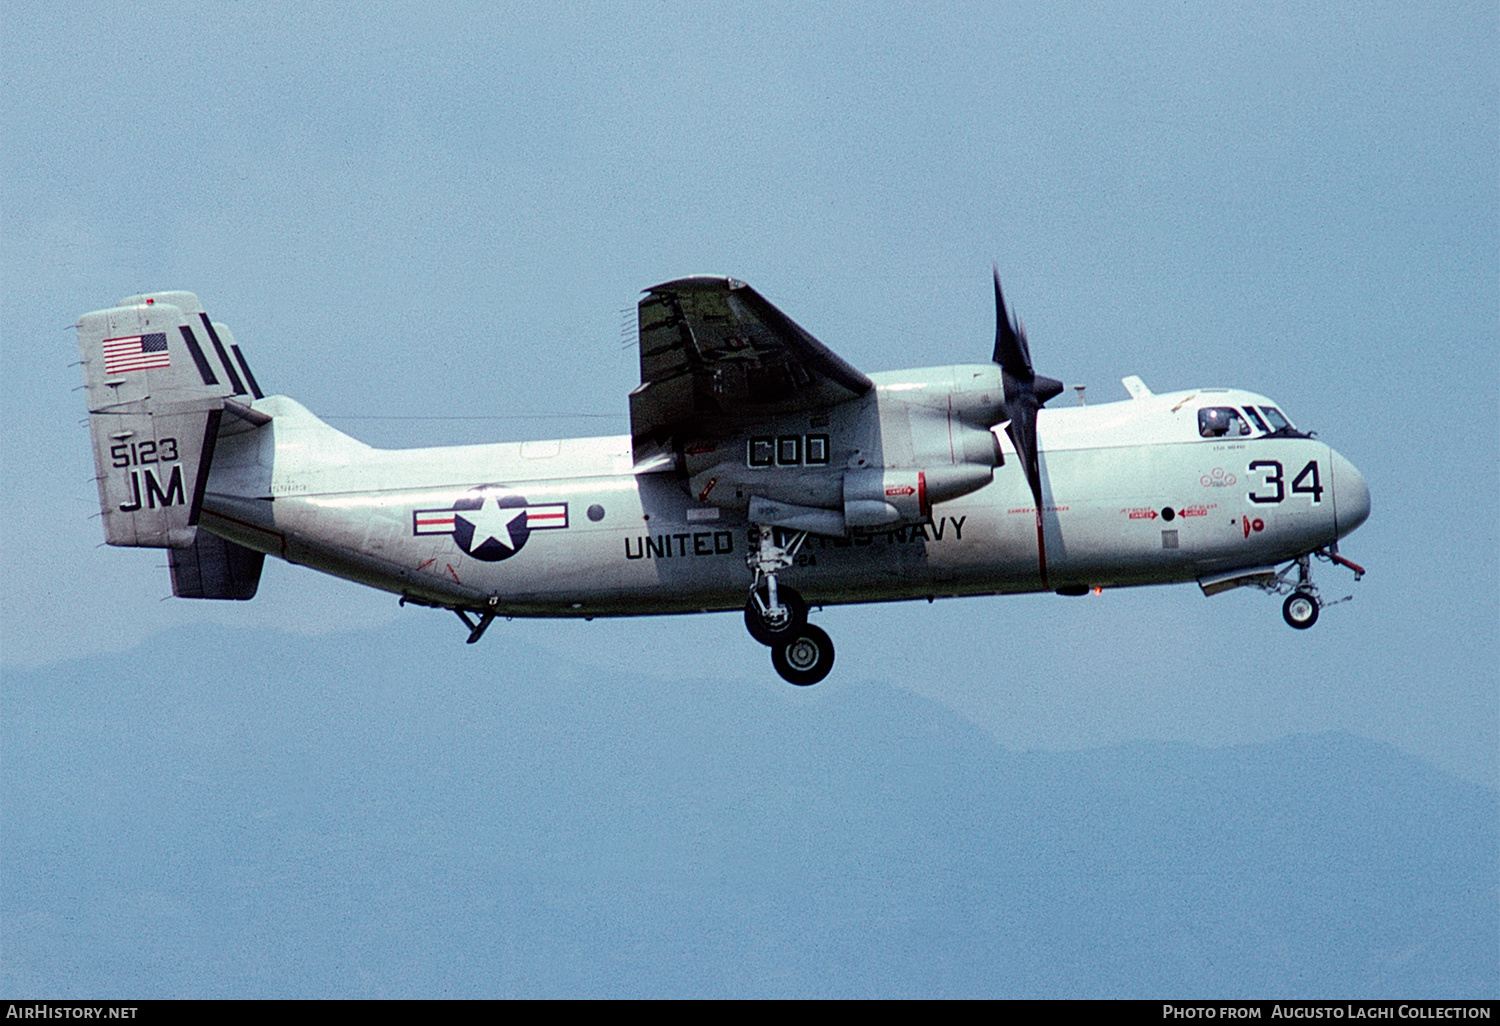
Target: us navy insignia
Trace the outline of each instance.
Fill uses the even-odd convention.
[[[413,511],[413,535],[450,534],[465,553],[477,559],[493,562],[510,558],[522,549],[533,531],[568,528],[568,503],[530,504],[522,496],[480,491],[466,496],[447,508]]]

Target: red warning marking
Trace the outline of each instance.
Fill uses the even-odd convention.
[[[886,496],[909,496],[916,493],[916,489],[908,485],[891,488],[887,488],[885,491]]]
[[[1038,546],[1039,574],[1041,583],[1043,588],[1048,587],[1048,577],[1045,551],[1044,520],[1042,511],[1038,509],[1035,516]]]
[[[447,572],[452,576],[456,583],[461,583],[459,576],[451,563],[446,564]]]
[[[1128,512],[1129,519],[1144,519],[1153,520],[1159,516],[1156,510],[1152,509],[1133,509],[1129,510],[1124,510],[1121,512]]]
[[[1257,518],[1252,521],[1248,516],[1242,516],[1242,528],[1244,537],[1248,538],[1252,532],[1258,532],[1263,531],[1265,526],[1264,522],[1261,518]]]
[[[435,558],[429,558],[421,563],[415,568],[418,570],[424,570],[435,562]]]
[[[1208,515],[1210,507],[1205,505],[1199,505],[1185,507],[1179,511],[1179,516],[1186,517],[1195,517]]]
[[[709,480],[703,490],[699,493],[698,500],[701,503],[706,502],[709,495],[717,484],[717,478],[715,477]]]

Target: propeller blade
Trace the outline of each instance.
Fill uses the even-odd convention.
[[[994,270],[994,288],[997,324],[993,362],[1001,366],[1006,373],[1020,381],[1028,381],[1035,377],[1024,327],[1017,321],[1013,321],[1006,309],[997,265]]]
[[[997,325],[993,361],[1001,367],[1004,392],[1002,411],[1008,420],[1006,428],[1022,464],[1035,505],[1039,577],[1044,588],[1048,586],[1045,532],[1037,430],[1037,413],[1046,401],[1061,393],[1065,387],[1061,381],[1035,374],[1024,327],[1018,318],[1013,320],[1006,308],[996,264],[994,271],[994,285]]]
[[[1036,424],[1037,412],[1045,402],[1063,392],[1063,382],[1035,374],[1024,327],[1018,318],[1012,318],[1006,307],[997,267],[993,270],[997,321],[994,360],[1002,369],[1005,391],[1003,409],[1009,421],[1007,431],[1020,458],[1038,510],[1042,505]]]
[[[1036,418],[1039,405],[1033,397],[1026,396],[1013,403],[1006,404],[1010,419],[1006,429],[1020,459],[1038,511],[1042,508],[1041,484],[1036,429]]]

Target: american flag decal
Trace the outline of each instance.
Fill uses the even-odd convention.
[[[106,374],[120,374],[149,369],[170,367],[170,356],[165,333],[148,334],[107,339],[103,341]]]

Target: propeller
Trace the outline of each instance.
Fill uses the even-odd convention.
[[[1045,402],[1063,392],[1064,383],[1048,377],[1036,375],[1033,368],[1024,326],[1018,319],[1013,320],[1007,312],[997,268],[993,271],[997,324],[993,361],[1001,367],[1004,386],[1004,412],[1009,421],[1006,430],[1020,458],[1035,501],[1039,519],[1042,507],[1041,485],[1036,428],[1037,412]]]

